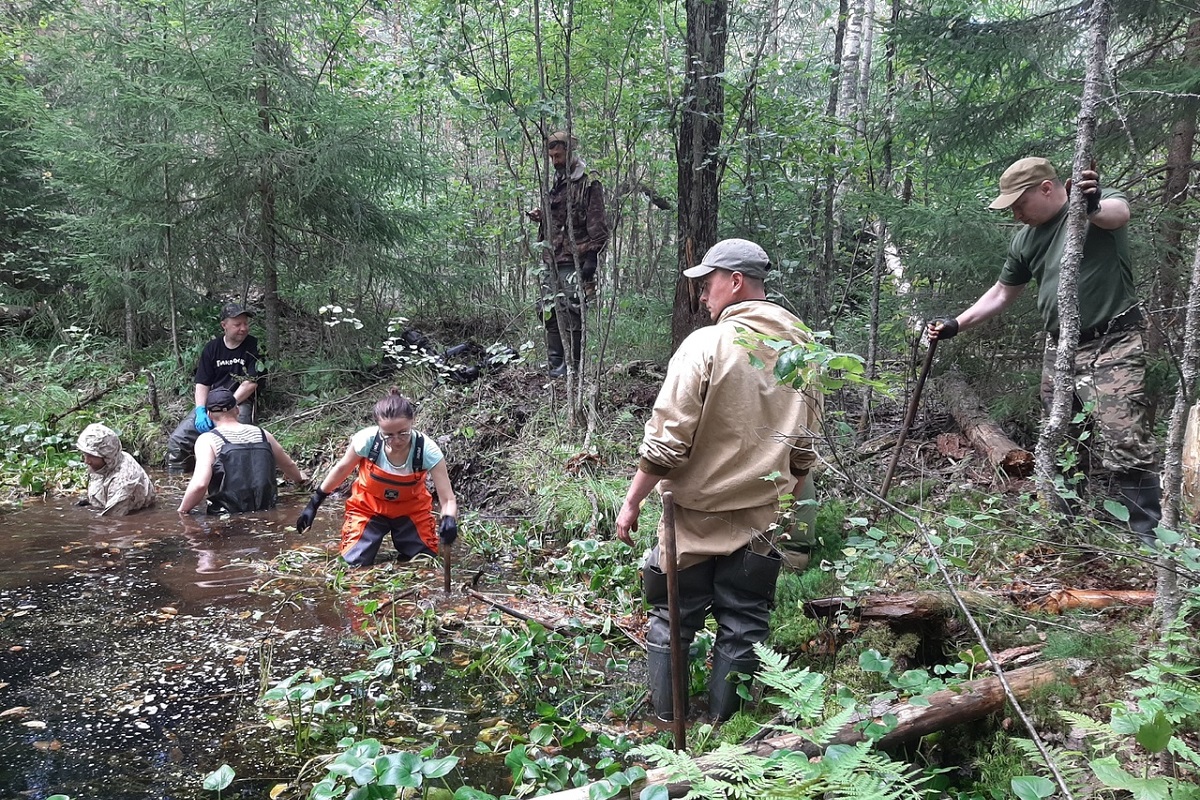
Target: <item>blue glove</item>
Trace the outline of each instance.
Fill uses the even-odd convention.
[[[443,516],[440,522],[438,532],[439,539],[446,545],[451,545],[456,540],[458,533],[458,528],[456,518],[452,516]]]
[[[214,425],[204,406],[197,406],[195,410],[194,424],[196,429],[201,433],[209,432],[213,429]]]

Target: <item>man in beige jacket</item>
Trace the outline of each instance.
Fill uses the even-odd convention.
[[[759,664],[752,647],[766,639],[775,586],[782,559],[773,542],[781,496],[793,493],[815,464],[821,414],[820,393],[797,391],[776,381],[773,370],[778,351],[750,338],[754,333],[795,344],[810,340],[794,315],[766,298],[764,282],[771,265],[763,248],[745,239],[727,239],[711,247],[700,264],[684,271],[684,275],[701,281],[700,298],[716,324],[691,333],[674,355],[645,431],[638,468],[617,519],[617,536],[631,546],[642,502],[655,487],[674,493],[682,637],[686,649],[711,611],[718,624],[709,689],[709,718],[718,721],[730,717],[740,705],[735,686],[727,680],[731,673],[753,674]],[[644,590],[652,607],[648,641],[648,666],[655,713],[664,721],[672,718],[669,632],[665,576],[660,567],[660,548],[656,546],[643,570]]]

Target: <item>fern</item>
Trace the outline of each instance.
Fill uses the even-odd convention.
[[[1093,793],[1092,779],[1088,760],[1085,754],[1078,751],[1065,749],[1050,745],[1046,745],[1048,753],[1074,796],[1087,796]],[[1044,777],[1052,777],[1050,770],[1046,766],[1042,754],[1031,740],[1015,738],[1010,742],[1033,766],[1033,770]],[[1083,719],[1095,723],[1084,716]]]
[[[813,673],[807,668],[800,670],[789,669],[784,656],[761,644],[755,644],[755,651],[761,664],[756,677],[763,684],[782,693],[782,696],[772,695],[767,698],[772,704],[779,706],[785,714],[806,724],[813,724],[821,718],[824,705],[825,676],[819,673]]]
[[[921,800],[924,778],[911,776],[907,765],[893,761],[864,742],[857,745],[829,745],[823,757],[811,760],[801,752],[779,751],[765,757],[737,745],[725,743],[698,761],[658,745],[646,744],[632,752],[667,770],[670,781],[686,781],[691,788],[686,797],[725,800],[785,800],[789,798],[844,798],[856,800]],[[826,743],[851,720],[855,710],[853,705],[822,721],[828,687],[824,676],[804,670],[789,670],[784,657],[761,645],[756,647],[761,666],[758,679],[781,694],[769,698],[774,704],[800,720],[821,723],[810,731],[788,726],[777,726],[782,730],[797,733],[819,744]]]

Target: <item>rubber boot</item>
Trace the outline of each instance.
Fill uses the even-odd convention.
[[[1158,473],[1141,470],[1131,470],[1117,475],[1123,501],[1130,514],[1129,527],[1144,545],[1154,548],[1158,542],[1155,530],[1161,519],[1161,488]]]
[[[563,377],[566,373],[565,353],[562,338],[557,326],[557,321],[552,319],[546,328],[546,338],[548,361],[548,374],[552,377]]]
[[[730,659],[718,652],[713,655],[713,665],[708,684],[709,712],[710,721],[714,723],[725,721],[742,708],[743,700],[737,693],[738,683],[729,680],[731,673],[740,673],[752,675],[756,672],[758,665],[757,659],[748,659],[738,660]]]
[[[647,652],[648,677],[654,711],[659,720],[666,722],[674,721],[673,704],[673,684],[671,666],[671,654],[669,650],[663,650],[654,646],[649,646]],[[685,715],[686,713],[686,695],[685,697]]]

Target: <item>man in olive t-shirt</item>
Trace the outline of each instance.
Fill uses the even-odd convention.
[[[1090,402],[1102,464],[1117,476],[1132,531],[1147,545],[1156,541],[1154,530],[1161,517],[1160,487],[1146,401],[1142,319],[1135,295],[1127,232],[1130,210],[1124,193],[1100,189],[1096,171],[1083,171],[1078,187],[1087,202],[1088,224],[1078,278],[1080,337],[1073,367],[1077,411]],[[991,209],[1011,209],[1015,220],[1024,226],[1014,235],[998,281],[958,317],[931,320],[927,329],[931,340],[946,339],[1000,314],[1016,300],[1030,281],[1037,281],[1037,304],[1048,338],[1043,367],[1043,402],[1050,403],[1059,327],[1057,299],[1060,266],[1067,239],[1068,191],[1047,159],[1027,157],[1012,164],[1000,179],[1001,194],[989,205]]]

